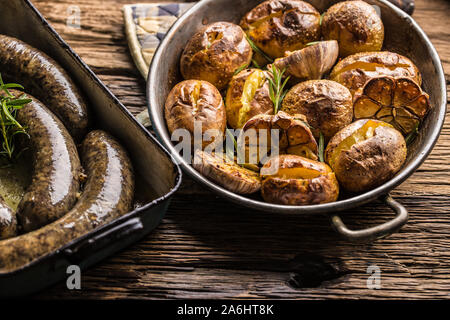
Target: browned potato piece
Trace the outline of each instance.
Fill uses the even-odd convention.
[[[270,0],[262,3],[253,9],[245,15],[240,24],[250,39],[254,42],[256,46],[273,59],[283,57],[286,51],[292,51],[302,49],[308,43],[320,39],[320,13],[311,5],[303,1],[295,0]]]
[[[264,169],[274,166],[279,168],[274,175],[262,175],[262,197],[266,202],[288,205],[308,205],[332,202],[337,200],[339,192],[339,186],[334,174],[328,165],[295,155],[280,155],[280,156],[272,158],[263,166],[261,172],[264,173]]]
[[[365,84],[363,88],[357,91],[354,98],[354,119],[369,118],[381,120],[391,124],[405,135],[410,133],[415,130],[431,108],[429,100],[428,94],[422,91],[419,85],[409,78],[395,78],[386,76],[371,79]]]
[[[207,130],[217,130],[220,140],[223,141],[223,136],[226,126],[226,112],[220,92],[209,82],[197,80],[186,80],[177,84],[170,92],[166,100],[165,107],[165,118],[169,131],[171,134],[178,129],[185,129],[190,132],[193,146],[194,144],[194,120],[202,123],[202,135]],[[202,141],[202,148],[204,148],[214,141],[205,141]]]
[[[381,185],[392,178],[402,167],[406,159],[407,150],[405,141],[401,133],[395,129],[389,124],[382,121],[365,119],[354,122],[337,133],[330,141],[325,151],[325,159],[335,173],[341,187],[352,192],[365,192]]]
[[[364,1],[344,1],[331,6],[324,15],[321,26],[322,33],[325,40],[337,40],[339,44],[339,53],[342,58],[359,52],[374,51],[380,51],[383,45],[384,35],[384,27],[382,21],[373,7]]]
[[[315,137],[318,138],[321,131],[327,142],[334,134],[347,125],[351,123],[353,117],[352,96],[350,92],[347,88],[336,82],[328,80],[310,80],[296,85],[287,93],[283,101],[281,110],[291,114],[301,114],[305,115]]]
[[[337,41],[334,40],[330,41],[320,41],[307,46],[306,48],[292,52],[290,52],[284,57],[275,60],[274,65],[280,70],[286,70],[285,75],[291,77],[289,81],[290,83],[295,84],[301,81],[319,79],[326,73],[329,72],[335,63],[338,57],[339,49]]]
[[[248,163],[255,163],[252,159],[256,158],[258,162],[265,159],[260,159],[261,148],[265,148],[269,152],[272,147],[278,147],[278,153],[282,154],[286,153],[299,155],[305,157],[316,160],[318,152],[318,147],[313,135],[308,125],[306,118],[302,115],[290,115],[280,110],[276,115],[267,115],[263,114],[255,116],[246,122],[238,139],[238,145],[244,146],[246,159]],[[278,130],[278,144],[272,146],[271,133],[272,128]],[[249,139],[244,138],[253,128],[258,141],[252,141]]]
[[[356,54],[348,57],[340,61],[333,69],[330,75],[330,79],[338,82],[347,87],[353,94],[366,83],[369,79],[380,76],[405,77],[411,78],[420,85],[422,80],[418,69],[411,60],[401,55],[387,51],[380,52],[365,52]]]
[[[225,88],[237,69],[250,64],[252,57],[252,50],[248,42],[242,29],[237,25],[227,22],[217,22],[209,25],[194,35],[187,44],[182,54],[180,62],[180,68],[184,79],[191,79],[204,80],[210,82],[220,90]]]
[[[274,106],[269,94],[269,84],[267,72],[257,69],[245,69],[233,77],[228,88],[225,102],[227,114],[227,121],[229,126],[235,129],[241,128],[252,117],[259,114],[273,114]]]
[[[228,190],[240,194],[250,194],[259,191],[261,186],[259,174],[255,172],[242,167],[224,157],[205,152],[201,150],[196,150],[193,167],[203,175],[217,183]]]

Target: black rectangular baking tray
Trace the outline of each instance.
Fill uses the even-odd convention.
[[[132,159],[137,179],[135,209],[123,216],[67,244],[62,248],[38,259],[27,265],[8,273],[0,273],[0,297],[12,297],[26,295],[40,290],[66,278],[67,267],[74,264],[84,269],[94,264],[145,236],[159,224],[167,209],[170,199],[181,183],[181,171],[170,155],[150,133],[140,124],[135,119],[41,15],[29,0],[11,0],[2,2],[0,13],[0,33],[16,37],[41,50],[56,60],[69,74],[84,94],[89,106],[94,113],[95,127],[109,132],[121,141],[128,151]]]

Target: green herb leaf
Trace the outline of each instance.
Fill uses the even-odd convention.
[[[286,70],[285,68],[281,71],[274,65],[272,64],[270,72],[271,76],[272,77],[268,77],[269,85],[269,95],[274,105],[274,114],[277,114],[280,108],[282,102],[284,98],[288,91],[284,89],[290,77],[288,76],[283,80],[283,76]]]
[[[272,63],[273,61],[273,59],[271,58],[258,47],[255,44],[246,34],[246,38],[248,42],[254,51],[261,55],[268,63]]]
[[[20,134],[24,134],[28,136],[28,134],[25,129],[16,119],[16,112],[32,100],[28,98],[23,94],[17,98],[8,91],[12,88],[24,89],[22,85],[14,83],[7,83],[5,84],[0,73],[0,127],[1,133],[0,138],[2,149],[0,152],[0,157],[1,157],[8,162],[18,158],[22,154],[24,150],[18,150],[15,146],[15,137]],[[5,92],[3,95],[1,91]]]
[[[414,141],[418,134],[418,130],[419,124],[418,122],[415,127],[411,133],[409,133],[405,139],[406,145],[409,146]]]
[[[238,74],[249,66],[249,64],[245,64],[241,66],[237,69],[235,71],[233,75],[234,76]]]
[[[324,147],[325,149],[324,142],[324,137],[322,132],[320,132],[319,135],[319,139],[318,154],[319,160],[320,162],[324,162]]]

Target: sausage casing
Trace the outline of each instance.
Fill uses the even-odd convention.
[[[82,139],[87,131],[88,124],[89,120],[87,107],[79,91],[64,69],[59,66],[56,61],[37,49],[15,38],[2,35],[0,35],[0,68],[2,75],[6,77],[8,81],[22,84],[25,88],[25,90],[43,102],[50,110],[56,114],[77,141]]]
[[[18,111],[16,117],[19,123],[26,128],[29,138],[30,153],[33,159],[33,171],[31,183],[26,190],[25,194],[18,206],[17,215],[20,224],[25,232],[36,229],[59,218],[71,209],[75,204],[80,185],[81,166],[77,150],[74,142],[68,131],[57,117],[35,98],[27,96],[33,100]],[[15,96],[21,93],[11,90]]]
[[[71,241],[91,231],[98,226],[109,222],[130,211],[133,202],[134,192],[134,176],[131,162],[126,152],[114,138],[102,131],[93,131],[87,135],[83,143],[81,151],[83,163],[87,177],[83,193],[74,208],[62,218],[42,228],[15,238],[0,241],[0,273],[11,271],[25,265],[38,258],[50,253]]]

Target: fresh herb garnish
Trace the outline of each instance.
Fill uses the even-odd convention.
[[[257,68],[258,69],[262,69],[259,64],[258,64],[256,60],[252,59],[252,61],[251,61],[253,66]]]
[[[17,98],[13,95],[12,95],[8,89],[16,88],[20,89],[24,89],[20,84],[12,83],[4,83],[0,74],[0,116],[1,144],[0,157],[6,158],[9,161],[16,159],[22,154],[23,150],[16,150],[15,143],[14,144],[16,135],[21,134],[28,135],[25,129],[16,119],[16,114],[18,110],[24,107],[28,103],[32,101],[23,94]]]
[[[324,136],[322,132],[320,132],[319,135],[319,139],[318,154],[319,160],[320,162],[324,162],[324,149],[325,145],[324,140]]]
[[[226,135],[231,138],[234,144],[234,150],[231,150],[230,151],[226,144],[226,155],[230,160],[234,162],[234,151],[235,149],[237,152],[238,148],[237,141],[236,142],[235,136],[231,133],[230,129],[226,128]]]
[[[233,75],[234,76],[238,74],[249,66],[249,64],[243,64],[243,65],[236,69]]]
[[[262,56],[268,63],[272,63],[273,61],[273,59],[271,58],[266,54],[258,47],[255,44],[247,35],[246,38],[250,45],[254,51]]]
[[[418,134],[418,130],[419,124],[418,122],[415,127],[411,133],[409,133],[405,139],[406,145],[408,146],[414,141]]]
[[[277,114],[280,106],[287,92],[288,91],[284,89],[290,77],[286,77],[283,82],[283,76],[286,70],[284,68],[281,72],[274,64],[269,71],[273,77],[268,77],[269,85],[269,94],[272,101],[274,105],[274,114]]]
[[[325,12],[321,14],[319,22],[319,25],[322,25],[324,14],[325,16]]]

